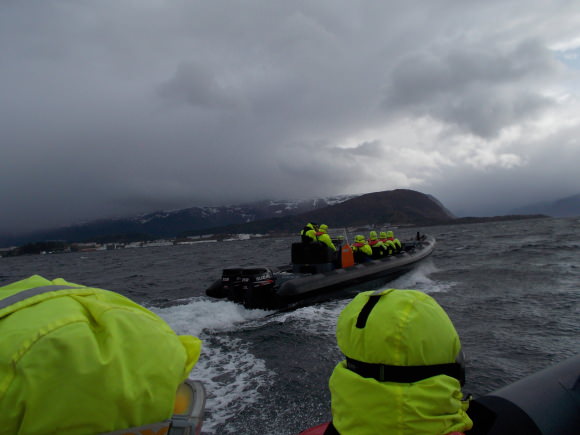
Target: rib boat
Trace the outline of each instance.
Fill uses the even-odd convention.
[[[307,299],[326,298],[338,291],[363,284],[380,284],[396,278],[410,270],[432,253],[436,244],[435,238],[428,235],[417,233],[414,239],[402,243],[402,249],[398,253],[355,264],[350,245],[339,240],[334,241],[337,248],[336,253],[322,243],[292,243],[291,264],[279,267],[258,266],[254,267],[241,267],[233,266],[223,269],[221,278],[215,281],[206,291],[207,295],[214,298],[223,298],[243,305],[247,308],[272,309],[279,309]]]

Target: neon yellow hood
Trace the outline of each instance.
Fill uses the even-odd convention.
[[[446,375],[438,375],[413,383],[380,382],[371,378],[363,378],[346,367],[346,362],[342,361],[335,368],[329,382],[331,394],[333,422],[338,431],[344,435],[376,434],[380,433],[397,435],[434,434],[446,434],[453,431],[462,431],[471,428],[472,423],[466,413],[468,402],[461,402],[462,394],[459,381]],[[368,363],[407,366],[453,363],[461,348],[459,338],[447,314],[430,296],[415,290],[391,290],[383,291],[383,296],[372,310],[364,328],[356,328],[357,318],[372,292],[361,292],[347,305],[339,317],[337,325],[337,340],[339,348],[347,357]]]
[[[0,433],[36,435],[50,432],[65,435],[93,434],[117,430],[165,420],[171,416],[178,385],[186,379],[200,355],[201,341],[193,336],[177,336],[165,321],[150,311],[117,293],[70,283],[62,279],[50,281],[38,276],[33,277],[0,288],[0,302],[26,290],[47,286],[68,286],[72,288],[46,292],[19,301],[0,310],[0,334],[2,341],[0,348]]]

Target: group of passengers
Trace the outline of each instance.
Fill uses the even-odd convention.
[[[393,231],[380,232],[377,238],[377,231],[370,231],[368,240],[362,235],[355,236],[354,241],[351,247],[355,257],[355,261],[359,263],[382,258],[399,253],[402,249],[402,245],[399,239],[395,238]]]
[[[370,231],[368,240],[362,235],[356,235],[351,248],[355,258],[355,263],[361,263],[399,253],[402,248],[402,243],[394,235],[393,231],[381,231],[377,237],[377,231]],[[325,223],[320,225],[310,222],[305,225],[300,234],[302,242],[305,243],[320,242],[326,245],[334,252],[337,250],[328,233],[328,227]]]
[[[305,243],[320,242],[324,244],[330,248],[334,253],[336,250],[336,248],[332,241],[332,240],[328,233],[328,226],[325,224],[307,223],[300,233],[302,242]]]

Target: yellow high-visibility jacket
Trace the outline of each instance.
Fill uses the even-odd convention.
[[[32,277],[0,288],[0,434],[29,435],[52,433],[64,435],[97,434],[161,421],[171,417],[177,389],[180,383],[186,379],[200,355],[202,341],[192,336],[178,336],[162,318],[118,293],[71,283],[61,279],[50,281],[39,276]]]

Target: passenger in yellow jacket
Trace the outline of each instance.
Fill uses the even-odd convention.
[[[388,240],[393,242],[394,245],[396,249],[395,252],[396,253],[400,252],[402,248],[402,245],[398,238],[395,237],[393,231],[387,231],[386,234]]]
[[[307,243],[316,242],[318,241],[316,235],[317,230],[317,226],[315,224],[311,223],[307,223],[300,233],[302,243]]]
[[[385,245],[386,255],[391,255],[398,251],[397,247],[396,246],[393,241],[388,239],[387,237],[387,233],[385,232],[380,232],[379,235],[379,240],[383,243],[384,247]]]
[[[432,297],[419,291],[389,289],[359,293],[345,308],[338,318],[336,333],[338,346],[346,358],[335,367],[329,382],[331,395],[332,425],[340,435],[362,435],[391,434],[404,435],[461,433],[472,428],[472,422],[467,414],[468,401],[463,399],[461,388],[464,378],[460,340],[454,327],[448,316]],[[327,429],[326,433],[337,433]]]
[[[361,263],[366,262],[371,260],[372,254],[372,248],[368,244],[364,236],[362,235],[355,235],[354,242],[351,246],[354,255],[355,263]]]
[[[105,290],[71,283],[61,279],[50,281],[36,275],[0,288],[0,434],[21,435],[57,434],[64,435],[100,434],[127,429],[131,433],[168,433],[169,419],[177,413],[187,412],[188,395],[204,394],[187,379],[200,354],[202,341],[192,336],[178,336],[163,319],[120,294]]]
[[[372,250],[372,257],[376,259],[376,258],[380,258],[387,255],[388,250],[384,244],[377,236],[377,231],[370,231],[369,235],[369,239],[367,241]]]
[[[329,227],[325,224],[321,224],[319,227],[317,234],[316,232],[316,237],[319,242],[323,243],[329,247],[333,252],[336,251],[336,248],[327,232]]]

